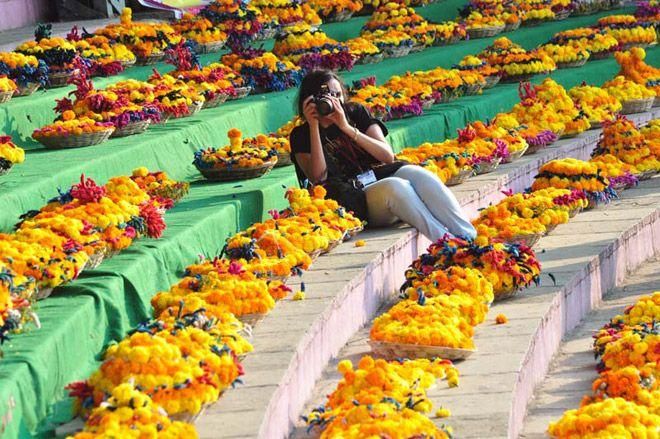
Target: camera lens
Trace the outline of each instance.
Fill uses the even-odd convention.
[[[330,114],[334,111],[334,108],[332,103],[329,99],[325,98],[321,98],[316,101],[316,105],[317,111],[320,115],[325,116],[329,115]]]

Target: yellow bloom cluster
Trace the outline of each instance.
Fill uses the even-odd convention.
[[[21,148],[14,144],[9,136],[0,136],[0,171],[4,168],[12,165],[17,164],[23,163],[25,156],[25,151]],[[3,161],[5,162],[3,166]]]
[[[622,107],[620,101],[615,97],[602,88],[594,86],[584,85],[572,87],[568,93],[571,98],[575,103],[589,118],[589,122],[594,124],[612,120]]]
[[[363,2],[359,0],[310,0],[309,3],[322,17],[330,17],[334,14],[341,12],[347,11],[355,13],[361,10],[363,6]]]
[[[632,100],[652,98],[655,97],[655,92],[644,85],[641,85],[627,79],[623,76],[616,76],[615,78],[603,84],[603,88],[610,94],[618,99],[623,103]]]
[[[581,61],[589,59],[590,53],[585,49],[567,45],[548,44],[541,46],[540,50],[546,55],[550,57],[556,63],[568,63]]]
[[[208,168],[217,169],[226,168],[230,169],[243,168],[252,168],[273,162],[277,162],[277,152],[274,146],[277,140],[272,137],[261,135],[254,138],[243,138],[240,130],[233,128],[228,133],[230,144],[217,149],[213,148],[203,149],[196,152],[194,164],[200,169],[204,169]]]
[[[500,70],[504,76],[516,77],[522,75],[527,75],[543,73],[552,71],[556,69],[555,63],[551,58],[541,51],[527,51],[519,45],[514,43],[506,37],[500,37],[494,41],[492,45],[487,47],[476,56],[484,60],[490,65]]]
[[[635,16],[631,15],[611,15],[598,20],[598,26],[602,29],[609,35],[615,38],[620,45],[643,44],[650,44],[655,43],[657,36],[654,26],[645,26],[638,24]]]
[[[614,55],[621,68],[619,74],[636,83],[647,87],[651,89],[655,92],[656,96],[660,95],[660,69],[645,63],[646,52],[643,48],[635,47],[626,52],[619,52]]]
[[[17,86],[15,82],[11,79],[7,77],[3,76],[1,77],[0,78],[0,92],[13,92],[17,90]]]
[[[599,54],[606,54],[614,50],[619,44],[616,38],[609,34],[605,33],[601,30],[592,28],[576,28],[563,31],[555,34],[552,40],[558,44],[569,45],[577,49],[584,49],[589,51],[592,55]]]
[[[605,154],[610,154],[627,164],[634,166],[636,170],[640,172],[653,171],[657,172],[660,171],[660,143],[651,133],[656,132],[658,121],[651,122],[650,127],[643,135],[637,128],[635,123],[624,117],[619,117],[612,123],[606,124],[603,131],[603,135],[597,147],[593,153],[594,156]]]
[[[172,26],[174,30],[182,34],[185,38],[201,44],[209,43],[224,42],[227,38],[227,34],[218,27],[213,25],[211,21],[199,15],[186,14],[180,19],[175,21]]]
[[[563,158],[549,161],[539,168],[539,172],[532,185],[532,190],[537,190],[552,187],[562,189],[574,189],[583,190],[589,192],[603,192],[609,185],[609,181],[600,175],[598,168],[594,163],[571,158]]]

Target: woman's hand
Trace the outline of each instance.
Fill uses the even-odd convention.
[[[325,117],[333,122],[339,129],[343,131],[350,126],[345,113],[344,108],[341,101],[337,98],[333,96],[329,96],[330,99],[333,105],[334,111]]]
[[[303,106],[303,112],[305,119],[311,127],[314,126],[318,126],[319,120],[319,116],[316,108],[316,104],[313,102],[314,96],[310,96],[305,99]]]

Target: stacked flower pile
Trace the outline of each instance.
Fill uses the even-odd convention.
[[[93,119],[82,116],[78,118],[72,110],[67,110],[62,113],[61,119],[35,130],[32,135],[34,139],[49,148],[54,148],[78,146],[88,146],[98,144],[106,141],[115,130],[115,128],[112,122],[99,122]],[[76,139],[83,139],[79,143]],[[93,137],[85,137],[91,135]]]
[[[307,71],[318,69],[341,70],[349,70],[353,67],[354,59],[347,46],[329,38],[323,31],[313,29],[307,24],[287,27],[286,32],[277,36],[273,50],[274,54],[284,60],[290,61]]]
[[[311,429],[315,427],[322,429],[320,438],[345,437],[433,437],[439,439],[451,438],[451,428],[443,426],[438,427],[423,414],[432,411],[433,406],[426,393],[427,389],[433,386],[438,379],[447,379],[450,387],[458,385],[458,372],[449,361],[420,359],[414,360],[387,361],[363,355],[356,368],[347,359],[338,363],[338,371],[343,377],[324,405],[312,411],[305,419]]]
[[[414,9],[397,2],[388,2],[376,9],[371,17],[362,28],[361,35],[369,39],[386,43],[384,39],[392,31],[398,31],[410,37],[413,41],[413,45],[420,49],[427,47],[433,44],[435,39],[435,30],[434,25],[429,24],[424,18],[416,13]],[[404,44],[391,44],[392,48]]]
[[[470,2],[463,7],[459,12],[461,17],[468,18],[472,17],[473,20],[479,17],[483,17],[480,21],[484,23],[492,22],[494,26],[504,27],[498,31],[497,29],[491,31],[490,34],[495,34],[504,31],[511,31],[517,29],[521,23],[521,11],[520,6],[517,2],[487,1],[480,1],[476,2]]]
[[[344,43],[347,47],[349,52],[352,56],[357,64],[368,64],[382,61],[383,57],[379,48],[368,39],[361,37],[346,40]]]
[[[466,55],[459,63],[456,67],[458,70],[465,71],[475,72],[482,76],[485,81],[484,88],[490,88],[494,86],[499,82],[501,74],[500,70],[490,65],[485,61],[473,55]]]
[[[198,15],[208,20],[222,32],[226,34],[228,45],[233,48],[243,47],[263,33],[266,26],[270,24],[267,18],[263,16],[259,10],[250,2],[246,2],[241,0],[215,0],[207,4]]]
[[[156,70],[148,81],[153,87],[154,98],[159,108],[165,117],[179,118],[193,115],[202,109],[205,100],[204,91],[196,86],[196,84],[192,84],[176,77],[168,75],[160,75]]]
[[[588,118],[592,128],[599,128],[604,122],[613,120],[622,108],[620,101],[602,88],[585,84],[573,87],[568,91],[569,95],[576,105]]]
[[[0,52],[0,74],[10,79],[17,85],[18,89],[17,93],[19,96],[28,95],[34,92],[40,87],[46,87],[48,80],[48,74],[49,70],[45,61],[32,55],[27,55],[17,52]]]
[[[51,37],[52,25],[39,25],[35,31],[35,40],[26,42],[18,46],[15,50],[18,53],[28,56],[33,56],[45,63],[48,68],[49,78],[49,85],[56,86],[61,86],[66,84],[66,80],[75,70],[79,68],[80,64],[76,62],[77,58],[76,47],[71,43],[63,38],[57,37]],[[62,75],[64,80],[55,79]]]
[[[584,191],[590,203],[590,208],[601,202],[607,203],[617,196],[611,185],[610,181],[600,173],[598,166],[594,163],[571,158],[551,160],[539,168],[539,172],[532,185],[532,190],[538,190],[552,187],[560,189],[575,189]]]
[[[165,23],[134,22],[132,18],[132,12],[131,8],[123,8],[120,18],[120,23],[107,25],[104,27],[96,30],[96,35],[104,36],[112,41],[124,44],[134,53],[140,63],[149,64],[164,57],[166,49],[171,45],[177,44],[182,40],[182,36],[172,28],[169,24]]]
[[[654,105],[656,94],[654,90],[647,88],[646,84],[639,84],[620,75],[611,80],[604,83],[603,88],[610,94],[618,99],[622,105],[621,114],[629,114],[647,111]]]
[[[471,157],[467,152],[458,150],[454,142],[447,141],[440,143],[425,143],[416,147],[403,149],[400,153],[397,154],[397,158],[411,163],[420,165],[437,175],[445,184],[450,185],[458,183],[462,176],[468,176],[472,174]]]
[[[643,46],[652,44],[656,42],[657,36],[655,29],[652,25],[638,22],[635,16],[631,15],[609,15],[598,20],[598,27],[602,29],[617,40],[620,46],[627,49],[636,46]]]
[[[594,337],[594,353],[601,358],[598,377],[593,381],[593,393],[584,397],[580,408],[566,411],[559,420],[549,425],[548,432],[553,437],[578,436],[582,437],[613,436],[624,436],[632,434],[652,436],[657,433],[657,428],[660,423],[660,369],[656,366],[659,360],[660,330],[656,322],[660,319],[660,292],[655,292],[651,295],[644,296],[625,310],[623,314],[613,317]]]
[[[660,171],[660,144],[649,135],[648,138],[637,129],[635,123],[622,116],[617,118],[612,123],[606,123],[604,127],[602,137],[592,155],[594,157],[606,154],[611,154],[623,162],[632,166],[641,174],[648,176]],[[657,125],[657,121],[650,126]]]
[[[639,22],[644,23],[652,23],[657,24],[660,20],[660,5],[657,0],[650,0],[648,1],[642,1],[637,3],[637,7],[635,12],[635,16]]]
[[[467,38],[467,31],[464,25],[453,21],[446,21],[432,25],[435,31],[435,39],[433,44],[436,46],[442,46],[455,43],[459,41]]]
[[[80,57],[87,61],[88,67],[86,74],[90,76],[109,76],[117,74],[123,71],[125,66],[133,65],[136,61],[136,56],[129,50],[127,46],[121,43],[112,41],[105,36],[84,34],[82,36],[78,31],[77,26],[74,26],[69,34],[67,34],[67,40],[71,42],[75,47]]]
[[[611,35],[606,33],[602,30],[590,28],[577,28],[559,32],[554,35],[550,42],[562,46],[569,46],[579,50],[587,50],[590,54],[589,60],[600,59],[608,56],[618,48],[619,44],[616,38]]]
[[[590,162],[596,165],[601,175],[608,179],[613,189],[620,190],[632,187],[638,184],[638,177],[634,174],[638,174],[639,172],[635,167],[622,161],[614,155],[608,154],[601,154],[603,155],[598,155],[591,159]]]
[[[289,61],[279,59],[275,54],[259,49],[241,49],[225,55],[221,57],[221,62],[241,75],[246,85],[248,85],[258,92],[279,91],[298,86],[302,80],[303,70],[298,67]]]
[[[344,21],[350,18],[355,13],[359,11],[363,8],[363,2],[360,0],[310,0],[309,3],[312,8],[317,11],[323,22]]]
[[[417,71],[412,74],[412,79],[432,88],[433,94],[436,103],[443,102],[448,102],[466,94],[473,94],[485,85],[485,79],[480,73],[476,72],[454,69],[446,69],[439,67],[426,71]],[[470,91],[471,87],[474,90]]]
[[[400,118],[423,114],[423,103],[419,96],[425,93],[430,96],[429,90],[423,86],[407,87],[408,93],[406,93],[401,90],[392,90],[385,86],[375,86],[375,77],[369,77],[353,83],[354,87],[350,90],[351,100],[364,106],[375,116],[384,120]]]
[[[317,27],[322,23],[321,19],[317,13],[309,3],[298,0],[252,0],[252,5],[258,9],[263,16],[273,21],[282,28],[299,25],[305,23]]]
[[[616,59],[620,66],[619,76],[623,76],[627,79],[652,90],[656,96],[656,101],[660,102],[660,68],[654,67],[647,64],[644,61],[646,54],[644,49],[636,47],[626,52],[620,52],[615,54]]]
[[[476,56],[485,61],[493,67],[497,68],[501,72],[503,80],[517,81],[523,78],[527,78],[537,74],[550,72],[556,68],[554,61],[542,52],[537,50],[527,51],[519,45],[514,43],[506,37],[502,37],[495,40],[493,44],[489,46]]]
[[[578,67],[586,63],[590,55],[589,51],[583,48],[579,48],[569,45],[546,44],[541,46],[540,50],[554,61],[558,68]]]
[[[6,174],[14,165],[22,163],[25,159],[25,154],[24,150],[13,143],[10,136],[0,136],[0,175]]]
[[[175,21],[172,25],[175,30],[188,40],[196,42],[201,53],[214,52],[222,48],[227,39],[227,35],[220,27],[215,25],[207,18],[202,15],[194,15],[186,14],[180,19]]]

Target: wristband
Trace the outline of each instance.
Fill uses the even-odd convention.
[[[355,131],[355,134],[353,140],[355,142],[357,141],[359,133],[359,130],[355,127],[353,127]]]

